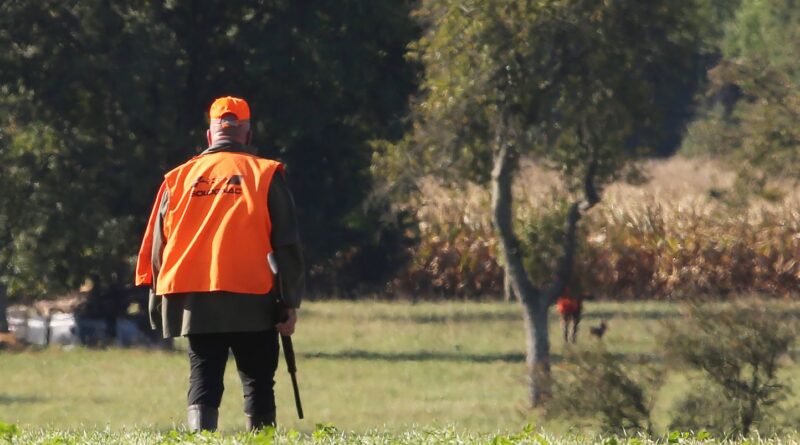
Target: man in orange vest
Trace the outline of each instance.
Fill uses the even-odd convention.
[[[151,286],[150,316],[153,329],[161,329],[164,337],[187,336],[191,370],[188,397],[188,426],[191,431],[216,430],[228,352],[232,350],[243,388],[248,429],[252,430],[275,424],[274,376],[278,360],[278,335],[292,335],[304,287],[303,265],[293,200],[284,179],[284,168],[281,163],[256,156],[251,146],[250,109],[245,100],[233,97],[223,97],[214,101],[209,112],[208,149],[167,173],[157,196],[139,254],[135,284]]]

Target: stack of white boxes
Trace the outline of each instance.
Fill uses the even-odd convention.
[[[49,324],[49,344],[55,344],[67,346],[73,346],[79,344],[78,331],[78,326],[74,314],[70,313],[56,313],[51,316]]]

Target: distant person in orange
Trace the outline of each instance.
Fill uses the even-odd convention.
[[[214,101],[210,108],[206,150],[166,174],[157,196],[139,254],[136,275],[136,285],[150,285],[150,316],[153,329],[161,329],[164,337],[187,336],[191,371],[188,395],[188,426],[191,431],[217,430],[218,410],[224,389],[223,378],[229,352],[232,351],[243,387],[247,428],[253,430],[277,423],[273,386],[278,360],[278,334],[291,335],[294,331],[304,286],[303,265],[293,199],[284,179],[284,166],[279,162],[255,156],[256,150],[248,145],[251,140],[250,109],[245,99],[222,97]]]
[[[564,342],[569,344],[571,336],[571,343],[576,343],[578,326],[581,320],[583,305],[583,300],[587,298],[585,295],[578,296],[571,293],[570,287],[567,287],[561,296],[556,300],[556,307],[562,318],[561,322],[563,333]],[[570,337],[570,327],[572,328]]]

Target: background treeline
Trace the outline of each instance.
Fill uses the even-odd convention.
[[[207,107],[213,98],[227,93],[248,98],[254,115],[254,143],[264,155],[287,162],[309,263],[310,288],[314,294],[357,296],[370,292],[419,297],[491,298],[503,295],[503,277],[489,220],[484,157],[462,159],[453,152],[452,163],[472,162],[471,187],[426,178],[431,167],[405,154],[403,142],[411,130],[425,60],[417,56],[433,14],[419,14],[420,1],[184,1],[3,1],[0,10],[0,280],[15,297],[32,297],[72,290],[93,273],[107,282],[127,283],[149,209],[163,172],[204,148]],[[684,293],[760,292],[785,296],[797,289],[799,217],[792,206],[800,133],[800,9],[794,0],[690,1],[701,33],[693,51],[678,54],[673,77],[652,75],[661,130],[636,133],[628,145],[649,147],[645,154],[631,150],[631,156],[667,157],[679,150],[695,159],[716,158],[713,169],[694,169],[699,160],[682,165],[680,171],[735,179],[709,182],[665,197],[654,187],[610,195],[582,225],[576,274],[583,288],[600,296],[631,298],[663,297]],[[555,266],[569,191],[532,165],[522,170],[515,185],[528,193],[517,204],[517,229],[529,253],[526,267],[532,275],[546,279]],[[621,177],[633,183],[656,170],[652,165]],[[653,183],[669,185],[684,180],[676,171]]]
[[[369,140],[400,137],[409,94],[415,90],[415,69],[404,57],[406,45],[417,36],[418,26],[411,17],[412,2],[396,1],[185,1],[5,1],[0,4],[0,117],[0,275],[13,295],[41,295],[77,287],[89,274],[97,273],[104,282],[130,282],[132,261],[162,174],[205,148],[208,107],[215,97],[230,94],[248,98],[254,117],[254,145],[260,147],[262,155],[286,161],[310,265],[321,264],[346,247],[376,243],[380,211],[363,212],[363,202],[371,188]]]

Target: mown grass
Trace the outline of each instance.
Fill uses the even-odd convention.
[[[393,433],[377,431],[355,434],[341,432],[329,426],[323,426],[308,435],[292,430],[265,431],[254,434],[244,433],[225,435],[218,433],[208,433],[190,434],[182,431],[156,432],[141,430],[118,432],[112,431],[16,430],[0,436],[0,444],[15,444],[68,445],[91,444],[127,445],[150,444],[176,445],[181,444],[240,445],[304,444],[325,445],[427,445],[452,444],[462,445],[481,444],[504,445],[526,444],[545,445],[581,445],[596,444],[611,445],[702,444],[706,445],[725,444],[770,445],[800,444],[800,436],[795,434],[778,437],[763,437],[756,435],[746,438],[714,438],[704,432],[698,434],[674,432],[662,437],[581,435],[556,435],[540,432],[530,427],[516,433],[494,434],[459,433],[454,428],[430,429]]]
[[[409,434],[428,432],[467,435],[466,443],[490,442],[495,434],[518,434],[528,423],[562,437],[593,430],[580,430],[578,421],[548,421],[525,407],[524,331],[519,309],[516,304],[490,303],[454,303],[314,302],[304,305],[295,341],[306,420],[297,420],[288,377],[282,364],[277,374],[278,421],[282,428],[299,431],[303,438],[314,433],[317,424],[330,424],[355,434],[380,431],[353,439],[358,443],[382,443]],[[25,436],[38,443],[67,430],[74,435],[105,435],[113,443],[157,442],[171,430],[183,428],[189,363],[183,351],[51,349],[18,353],[0,353],[0,421],[18,425]],[[597,343],[587,335],[588,327],[605,318],[611,327],[603,342],[626,363],[662,361],[656,338],[663,319],[677,315],[677,308],[667,303],[589,303],[579,340],[584,346]],[[220,427],[226,437],[243,429],[243,418],[240,385],[231,360],[226,378],[226,391],[221,408]],[[671,405],[694,384],[685,374],[673,373],[655,408],[658,432],[666,433]],[[551,332],[554,370],[557,374],[565,346],[560,342],[558,322],[553,316]],[[777,303],[788,312],[797,312],[798,303]],[[792,363],[787,366],[787,375],[796,374],[799,368]]]

